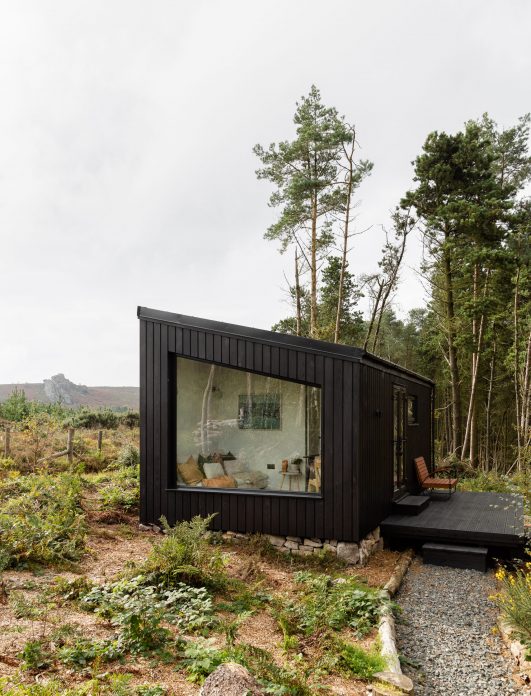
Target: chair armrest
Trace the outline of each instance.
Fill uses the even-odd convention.
[[[450,465],[436,468],[433,473],[434,474],[444,473],[449,474],[451,478],[454,478],[458,480],[459,476],[458,475],[458,471],[459,465],[455,463],[454,465]]]

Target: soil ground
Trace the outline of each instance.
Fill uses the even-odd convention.
[[[159,535],[153,532],[139,531],[136,518],[124,516],[121,524],[105,524],[92,517],[87,545],[88,552],[77,565],[66,570],[48,568],[36,570],[16,570],[3,572],[3,589],[0,593],[0,676],[20,676],[24,682],[41,681],[44,677],[21,671],[19,654],[26,641],[50,635],[56,629],[67,624],[87,638],[104,638],[112,634],[112,628],[94,615],[76,609],[72,602],[56,606],[47,599],[46,591],[51,587],[59,576],[69,580],[84,576],[93,582],[102,583],[110,580],[126,568],[143,561]],[[297,561],[291,564],[273,555],[261,556],[247,545],[225,544],[223,548],[228,557],[227,574],[261,585],[267,590],[289,595],[293,580],[293,573],[301,568]],[[123,664],[114,663],[105,666],[106,671],[133,674],[133,684],[159,684],[168,688],[168,694],[186,696],[199,693],[199,687],[187,681],[182,671],[177,671],[174,665],[157,663],[145,658],[136,658]],[[267,610],[252,615],[238,630],[238,639],[269,651],[280,665],[286,659],[280,646],[282,635],[276,622]],[[346,568],[343,574],[356,576],[374,587],[381,586],[389,579],[399,554],[388,551],[378,551],[364,568]],[[364,694],[366,686],[363,682],[336,676],[328,676],[321,681],[331,693],[343,696]],[[51,675],[68,685],[78,685],[90,677],[90,673],[76,672],[59,665]],[[16,618],[14,597],[25,606],[29,604],[39,607],[40,615],[36,618]],[[319,649],[318,645],[302,645],[301,649],[309,654]],[[223,645],[224,636],[217,633],[212,635],[216,645]],[[362,642],[369,646],[375,635]]]

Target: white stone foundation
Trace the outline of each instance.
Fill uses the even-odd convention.
[[[346,542],[328,539],[322,540],[315,538],[306,538],[287,536],[264,535],[276,550],[285,554],[302,556],[326,551],[335,555],[350,565],[365,565],[371,554],[383,547],[383,540],[380,536],[380,530],[378,526],[358,543]],[[222,534],[224,539],[237,543],[247,539],[249,535],[229,531]]]

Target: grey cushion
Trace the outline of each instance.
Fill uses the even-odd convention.
[[[220,476],[224,476],[225,472],[221,463],[217,462],[204,462],[203,467],[205,474],[206,478],[216,478]]]
[[[239,460],[236,459],[232,460],[226,460],[223,464],[225,471],[227,475],[235,477],[242,472],[246,472],[246,467],[245,463],[244,463]]]
[[[247,472],[241,472],[240,474],[233,475],[239,488],[257,488],[262,489],[267,487],[270,478],[265,474],[259,471],[249,471]]]

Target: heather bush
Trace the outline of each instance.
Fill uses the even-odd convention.
[[[115,412],[108,408],[102,409],[91,409],[84,407],[71,412],[64,422],[65,425],[76,428],[97,429],[116,429],[120,423],[119,415]]]
[[[126,427],[131,428],[135,428],[140,426],[140,416],[138,411],[129,411],[120,415],[119,418],[120,424]]]
[[[120,451],[118,456],[117,463],[120,467],[135,467],[139,466],[140,460],[139,449],[135,446],[131,444],[126,444]]]

